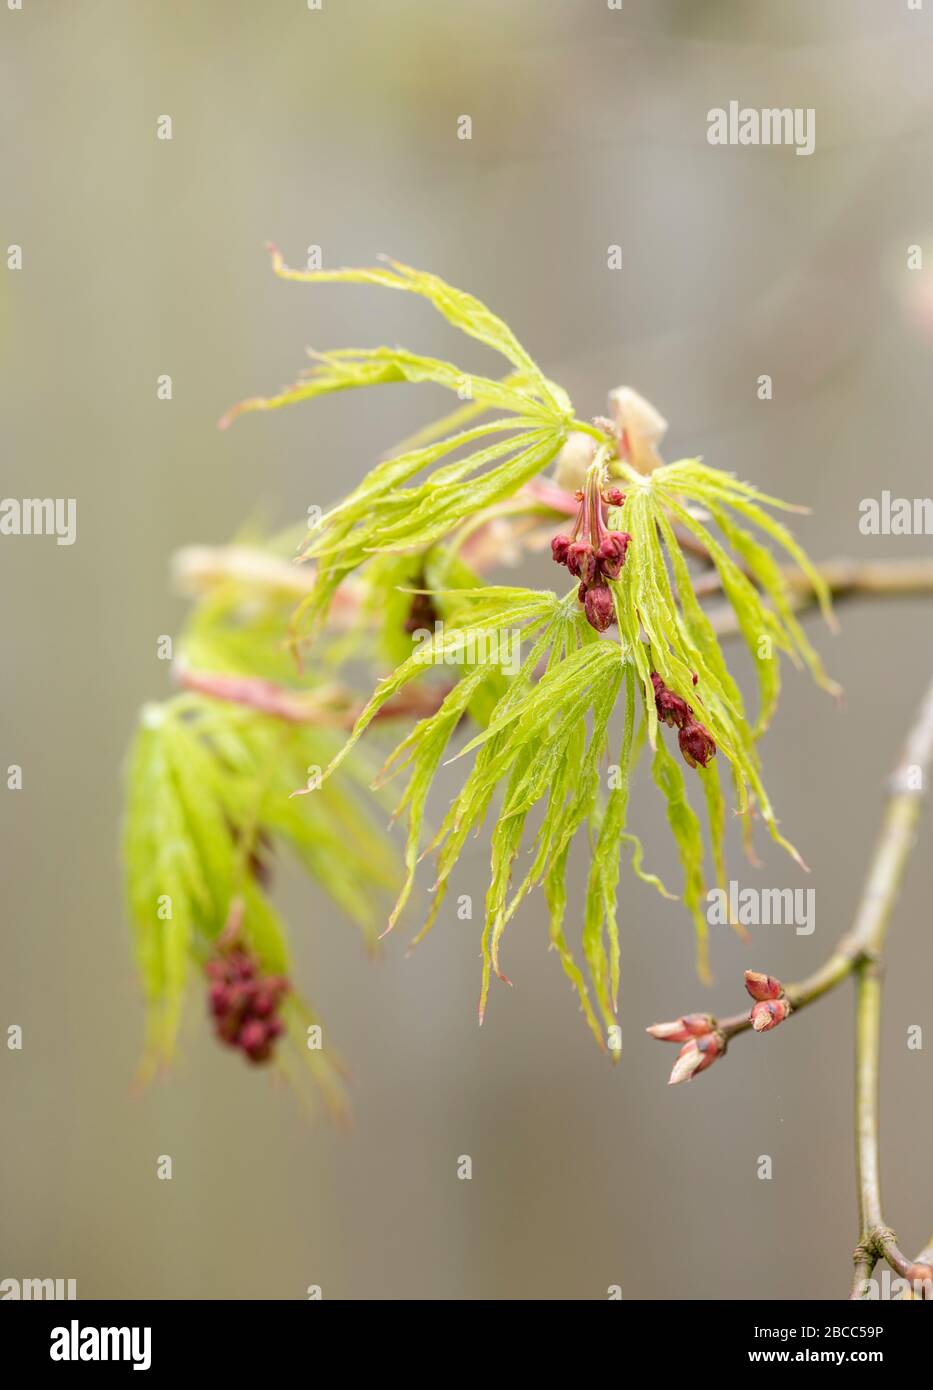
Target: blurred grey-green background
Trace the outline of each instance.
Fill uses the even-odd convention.
[[[223,542],[251,515],[284,525],[338,496],[383,449],[444,406],[428,388],[392,388],[362,402],[345,396],[215,429],[228,404],[294,378],[304,347],[395,343],[492,366],[421,304],[366,289],[288,286],[272,279],[262,243],[274,238],[294,265],[318,244],[327,265],[368,263],[380,251],[435,271],[489,301],[588,416],[624,381],[654,400],[671,421],[666,457],[694,452],[814,509],[798,530],[814,556],[900,557],[929,551],[929,538],[863,538],[856,523],[862,497],[930,492],[932,271],[907,271],[908,245],[933,256],[933,15],[890,0],[576,0],[325,0],[319,12],[299,0],[77,0],[69,5],[29,0],[1,16],[2,246],[23,246],[23,270],[2,272],[3,495],[77,497],[78,543],[3,537],[3,763],[24,766],[24,790],[0,794],[4,872],[0,1024],[23,1026],[24,1050],[1,1049],[0,1275],[76,1277],[79,1296],[303,1298],[308,1284],[345,1298],[603,1298],[612,1283],[627,1297],[830,1297],[845,1293],[856,1230],[852,1146],[852,997],[847,987],[772,1038],[746,1038],[696,1086],[666,1089],[673,1052],[645,1038],[644,1025],[687,1008],[738,1009],[747,965],[795,979],[817,965],[851,917],[879,816],[884,779],[933,662],[929,602],[848,605],[837,638],[808,625],[849,697],[844,711],[793,673],[764,749],[768,785],[785,827],[812,866],[818,916],[813,936],[760,927],[751,946],[713,931],[714,988],[696,983],[690,925],[680,907],[624,881],[623,1063],[615,1069],[597,1054],[547,940],[540,902],[531,903],[506,937],[505,964],[516,988],[495,990],[484,1029],[477,1029],[478,925],[447,916],[409,960],[401,930],[376,964],[324,900],[295,879],[283,889],[303,985],[351,1068],[355,1122],[347,1134],[307,1119],[290,1095],[215,1046],[193,997],[176,1072],[137,1098],[130,1091],[143,1028],[119,877],[120,763],[140,703],[169,689],[155,644],[184,614],[168,583],[168,557],[186,542]],[[930,1191],[933,820],[928,813],[891,935],[884,1022],[882,1156],[888,1220],[914,1252],[933,1232]],[[816,152],[709,146],[706,112],[729,104],[815,108]],[[654,868],[677,877],[657,797],[642,780],[633,805]],[[769,847],[761,871],[733,860],[742,885],[798,886],[796,870]],[[454,888],[482,897],[486,847],[474,845]],[[907,1026],[925,1026],[926,1049],[907,1050]],[[156,1180],[157,1155],[173,1155],[174,1180]],[[159,374],[172,374],[174,400],[155,399]],[[761,373],[774,377],[774,400],[755,397]],[[458,1155],[472,1155],[473,1181],[457,1180]],[[159,116],[172,116],[172,142],[155,139]],[[773,1156],[773,1180],[755,1176],[760,1154]],[[622,269],[607,269],[607,246],[622,247]],[[473,140],[456,139],[462,114],[472,116]]]

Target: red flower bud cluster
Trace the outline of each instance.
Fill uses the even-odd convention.
[[[657,672],[652,672],[651,678],[655,693],[655,703],[659,720],[671,727],[678,727],[678,744],[682,755],[689,766],[695,768],[699,765],[705,768],[717,750],[712,736],[706,728],[695,719],[692,707],[667,687]],[[697,676],[692,683],[697,684]]]
[[[612,596],[606,581],[619,578],[631,538],[628,533],[608,530],[603,519],[603,504],[622,506],[625,496],[618,488],[610,488],[602,495],[595,475],[588,475],[585,490],[580,496],[580,505],[572,532],[555,536],[551,541],[552,555],[556,563],[566,566],[571,574],[580,580],[578,595],[588,621],[597,631],[604,632],[614,620],[615,614]]]
[[[755,1001],[750,1014],[753,1029],[758,1032],[767,1031],[784,1021],[791,1012],[791,1006],[786,998],[783,985],[776,978],[753,971],[745,971],[746,989]]]
[[[669,727],[682,728],[690,719],[692,712],[690,705],[666,686],[657,672],[651,672],[651,678],[655,693],[655,701],[658,718]]]
[[[240,1048],[250,1061],[256,1063],[267,1061],[271,1057],[275,1041],[285,1030],[278,1012],[282,999],[289,989],[288,981],[279,976],[260,974],[258,961],[241,947],[232,947],[206,963],[205,972],[211,982],[208,997],[216,1035],[226,1045]]]
[[[712,1065],[726,1051],[726,1037],[718,1029],[715,1018],[707,1014],[689,1014],[671,1022],[652,1025],[647,1030],[650,1035],[663,1041],[684,1042],[670,1076],[669,1084],[674,1085],[689,1080]]]

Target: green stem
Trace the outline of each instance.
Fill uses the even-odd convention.
[[[875,1234],[883,1226],[881,1200],[878,1143],[878,1078],[880,1047],[881,979],[877,963],[865,961],[858,967],[856,985],[856,1151],[859,1194],[860,1239],[867,1249],[875,1248],[875,1254],[881,1254],[875,1245]]]
[[[860,1231],[851,1296],[854,1300],[866,1296],[864,1266],[868,1260],[884,1259],[900,1277],[933,1288],[933,1267],[923,1256],[913,1262],[899,1249],[893,1232],[884,1223],[881,1195],[879,1149],[879,1081],[881,982],[880,954],[907,859],[914,842],[922,793],[933,754],[933,689],[931,685],[892,784],[892,792],[853,933],[863,946],[856,968],[856,1128]]]
[[[608,439],[605,431],[596,426],[591,423],[575,419],[569,425],[569,430],[573,432],[577,432],[586,434],[593,438],[603,445],[607,445],[611,443]]]

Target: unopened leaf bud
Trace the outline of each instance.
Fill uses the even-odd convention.
[[[710,1032],[715,1028],[715,1020],[711,1015],[696,1013],[682,1016],[674,1021],[652,1025],[646,1031],[656,1039],[674,1042],[686,1042],[692,1037],[698,1037]]]
[[[774,1000],[765,1000],[757,1002],[751,1010],[752,1027],[756,1032],[768,1031],[776,1026],[786,1019],[791,1011],[790,1005],[785,997]]]
[[[755,1001],[777,1000],[783,996],[784,990],[781,982],[774,977],[750,970],[745,970],[745,985],[748,992]]]
[[[671,1074],[668,1084],[674,1085],[691,1080],[693,1076],[705,1070],[724,1054],[726,1046],[725,1038],[721,1033],[714,1031],[705,1034],[698,1038],[691,1038],[682,1048]]]

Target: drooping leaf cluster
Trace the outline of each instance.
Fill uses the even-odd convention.
[[[773,545],[806,574],[828,618],[829,598],[821,578],[774,510],[795,510],[695,458],[640,471],[629,461],[624,438],[607,423],[578,421],[564,392],[547,379],[504,323],[471,296],[430,275],[396,264],[370,270],[290,271],[275,253],[275,272],[291,280],[369,284],[424,296],[455,326],[506,357],[512,374],[499,382],[396,347],[319,353],[303,379],[275,397],[245,401],[238,411],[273,408],[345,389],[402,381],[438,383],[470,401],[373,468],[309,535],[302,554],[317,565],[314,586],[296,613],[294,635],[318,634],[344,581],[362,566],[371,606],[399,613],[397,594],[416,571],[445,623],[410,656],[396,642],[397,668],[380,682],[330,771],[336,773],[385,703],[466,647],[457,678],[436,709],[416,724],[390,756],[380,779],[409,774],[398,809],[407,823],[406,876],[390,926],[412,896],[417,862],[428,846],[438,856],[431,924],[466,840],[490,818],[490,875],[483,929],[482,1014],[492,974],[499,974],[502,934],[521,902],[538,886],[547,901],[552,942],[600,1044],[615,1020],[620,973],[617,895],[621,858],[629,852],[634,872],[665,891],[642,867],[642,847],[628,827],[630,775],[645,742],[683,869],[683,899],[696,924],[700,970],[706,972],[706,858],[720,885],[725,875],[723,841],[728,806],[718,764],[728,762],[735,808],[749,828],[754,813],[792,856],[763,784],[757,744],[778,703],[781,653],[834,690],[795,615]],[[555,458],[571,430],[584,430],[597,441],[598,481],[620,485],[626,498],[609,512],[608,523],[631,537],[625,564],[612,588],[617,630],[601,639],[586,622],[576,596],[474,583],[462,575],[451,583],[464,539],[520,501],[526,486]],[[758,712],[750,719],[709,615],[696,594],[690,556],[699,550],[714,569],[754,663],[759,689]],[[683,700],[714,741],[718,757],[693,771],[685,768],[674,743],[659,726],[652,676]],[[475,730],[456,756],[473,760],[430,846],[422,844],[428,792],[466,716]],[[586,899],[568,904],[564,878],[571,847],[578,838],[590,848]],[[521,634],[523,661],[511,672],[479,656],[491,632]],[[708,825],[705,836],[687,789],[698,777]],[[588,981],[569,944],[565,922],[575,919]],[[516,872],[527,836],[531,840],[526,869]]]
[[[371,943],[375,940],[381,898],[399,888],[397,861],[366,791],[374,768],[361,754],[346,761],[342,775],[319,786],[321,773],[343,743],[339,727],[291,721],[234,702],[189,690],[143,709],[128,761],[124,856],[137,959],[149,1010],[144,1075],[173,1054],[187,990],[206,991],[201,970],[236,919],[237,942],[255,957],[265,973],[289,976],[291,967],[287,930],[269,892],[279,866],[289,856],[315,881],[334,904],[334,916],[352,919]],[[326,700],[328,688],[320,679],[296,678],[284,637],[294,599],[287,588],[262,590],[239,577],[213,585],[197,607],[179,643],[178,670],[273,681],[288,676],[296,699]],[[295,1076],[306,1066],[333,1106],[342,1105],[341,1071],[333,1048],[307,1045],[307,1030],[317,1019],[293,984],[283,1005],[290,1047],[278,1051],[279,1062]]]

